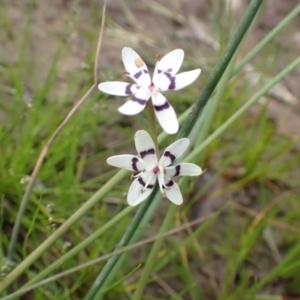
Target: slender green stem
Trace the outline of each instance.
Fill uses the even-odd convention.
[[[157,183],[151,196],[139,206],[138,210],[129,226],[119,244],[117,245],[116,250],[120,248],[128,245],[131,239],[138,227],[141,221],[148,209],[151,203],[156,191],[158,191]],[[101,271],[89,291],[85,296],[84,300],[92,300],[98,291],[105,283],[105,281],[109,274],[112,269],[117,262],[121,255],[113,256],[107,263]]]
[[[24,206],[22,201],[16,218],[14,224],[11,237],[10,242],[8,249],[7,257],[8,261],[13,259],[13,254],[15,250],[19,232],[20,230],[21,224],[21,220],[25,210],[25,206],[27,203]],[[33,9],[34,5],[33,4],[30,0],[30,4],[24,32],[23,34],[23,38],[22,45],[20,48],[20,55],[18,65],[18,72],[21,73],[21,69],[24,62],[25,52],[26,46],[28,42],[30,30],[29,31],[31,22]],[[20,87],[22,92],[22,87]]]
[[[192,109],[190,116],[186,120],[184,124],[177,137],[178,139],[183,137],[187,137],[189,134],[200,114],[202,110],[208,101],[213,92],[221,78],[229,63],[240,43],[246,33],[257,13],[263,1],[264,0],[252,0],[246,11],[244,16],[238,28],[226,47],[221,57],[212,72],[202,90]]]
[[[155,145],[155,149],[158,156],[159,155],[159,151],[157,134],[156,125],[156,118],[155,116],[153,104],[151,100],[150,99],[147,103],[148,120],[149,124],[149,131]]]
[[[264,39],[263,39],[245,56],[234,69],[232,75],[239,73],[244,66],[270,41],[286,26],[297,16],[299,15],[300,11],[300,4],[298,4],[278,25],[270,31],[268,35],[266,35]]]
[[[218,105],[223,97],[227,84],[231,74],[238,51],[237,51],[231,60],[225,72],[217,86],[216,91],[212,96],[212,98],[209,102],[205,107],[203,112],[198,119],[189,136],[191,143],[196,140],[195,145],[199,145],[207,136],[210,129],[216,113]]]

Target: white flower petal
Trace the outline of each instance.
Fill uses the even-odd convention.
[[[165,193],[168,199],[172,202],[177,205],[181,205],[183,202],[183,198],[180,190],[177,184],[167,176],[164,176],[164,180],[166,185],[166,187],[164,190]]]
[[[126,96],[134,94],[138,92],[139,90],[136,85],[137,84],[132,84],[124,82],[112,81],[110,82],[105,82],[101,83],[98,85],[98,89],[103,92],[111,95],[122,96]]]
[[[120,107],[118,109],[119,112],[125,115],[134,115],[139,113],[144,109],[145,105],[142,105],[137,102],[130,100],[128,101]]]
[[[159,165],[161,165],[165,167],[170,165],[172,163],[184,153],[188,147],[190,142],[188,138],[183,138],[176,141],[166,148],[159,162]]]
[[[184,56],[184,51],[181,49],[177,49],[170,52],[160,59],[156,64],[153,77],[153,80],[152,80],[155,85],[158,85],[160,80],[160,76],[163,72],[167,72],[168,71],[171,75],[175,75],[178,71],[182,64]]]
[[[147,164],[141,159],[133,155],[116,155],[118,156],[113,156],[108,158],[107,161],[108,164],[118,168],[123,168],[132,171],[140,171],[144,170],[147,166]]]
[[[201,71],[200,69],[196,69],[191,71],[181,73],[175,76],[175,80],[174,84],[171,85],[171,90],[178,90],[183,88],[189,85],[196,80],[199,75],[200,75]]]
[[[158,121],[165,132],[169,134],[174,134],[178,132],[179,126],[176,114],[173,108],[164,96],[160,93],[155,93],[157,94],[152,95],[152,100],[156,117],[157,117]]]
[[[125,68],[128,73],[128,76],[138,84],[142,86],[147,87],[151,84],[151,79],[146,65],[137,52],[136,52],[132,49],[128,47],[124,47],[122,51],[122,58],[124,65]]]
[[[135,206],[143,201],[150,195],[153,190],[156,178],[155,174],[152,172],[146,172],[148,173],[144,173],[141,177],[135,179],[131,185],[128,192],[127,199],[129,205],[134,206]]]
[[[163,91],[174,90],[176,85],[175,79],[176,81],[176,77],[171,75],[169,72],[165,72],[161,74],[159,81],[157,85],[160,91],[165,92]]]
[[[147,164],[152,165],[157,164],[157,157],[155,151],[155,146],[153,141],[151,137],[147,132],[143,130],[140,130],[136,132],[135,137],[135,146],[138,153],[141,157]]]
[[[136,94],[128,101],[120,107],[118,109],[120,113],[127,115],[133,115],[137,114],[143,110],[146,104],[150,97],[150,92],[142,88],[140,88]]]
[[[175,166],[166,167],[166,174],[171,177],[176,176],[197,176],[201,174],[202,173],[202,169],[198,166],[194,164],[190,163],[181,163]]]

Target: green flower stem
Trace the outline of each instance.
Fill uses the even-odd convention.
[[[296,17],[299,15],[300,11],[300,4],[298,4],[282,21],[265,36],[263,40],[262,40],[244,57],[234,69],[232,75],[239,73],[244,66],[270,41],[286,26]]]
[[[156,119],[153,104],[151,100],[150,99],[147,103],[146,107],[147,107],[148,118],[149,126],[149,133],[154,143],[157,155],[159,155],[159,151],[157,134],[156,125]]]
[[[154,196],[158,190],[158,185],[156,184],[153,192],[151,196],[139,206],[138,210],[129,226],[121,240],[117,246],[116,250],[128,245],[135,232],[138,228],[141,222],[151,203]],[[121,254],[113,256],[107,263],[101,271],[97,277],[89,291],[85,296],[84,300],[89,300],[94,299],[94,297],[97,293],[99,289],[105,285],[105,281],[110,274],[111,271],[120,258]]]
[[[121,170],[110,180],[83,205],[67,220],[51,235],[37,248],[24,260],[10,273],[0,282],[0,293],[12,283],[16,279],[35,261],[46,251],[54,244],[57,239],[61,236],[75,223],[82,217],[108,192],[121,180],[129,173],[125,170]]]
[[[256,102],[270,90],[274,86],[279,82],[289,73],[298,66],[300,65],[300,57],[298,57],[276,76],[266,85],[253,96],[239,109],[225,122],[206,139],[190,154],[185,158],[185,161],[193,161],[201,152],[204,149],[214,140],[218,137],[236,120],[245,112]]]
[[[223,53],[212,72],[202,90],[192,109],[190,116],[186,120],[177,137],[178,139],[183,137],[187,137],[192,129],[202,110],[208,101],[216,87],[227,67],[236,50],[240,44],[247,31],[255,17],[263,1],[264,0],[252,0],[249,5],[238,28],[226,47]]]

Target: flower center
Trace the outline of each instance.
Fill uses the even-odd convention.
[[[148,90],[149,88],[150,92],[153,92],[155,90],[155,86],[154,83],[151,83],[151,85],[149,85]]]
[[[156,165],[153,169],[153,173],[156,174],[159,172],[159,167],[157,166]]]

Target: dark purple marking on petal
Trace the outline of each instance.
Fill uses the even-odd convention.
[[[125,92],[127,95],[131,95],[132,94],[131,87],[134,85],[132,84],[128,84],[126,87]]]
[[[136,96],[132,96],[134,97],[130,100],[137,102],[142,105],[145,105],[147,101],[148,100],[141,99],[136,97]]]
[[[144,73],[147,74],[149,74],[148,70],[144,69]]]
[[[168,88],[170,90],[175,89],[176,85],[175,78],[176,80],[175,76],[173,76],[169,73],[168,72],[164,72],[164,73],[169,80],[170,80],[170,84]]]
[[[171,180],[167,183],[166,183],[165,187],[170,187],[174,185],[174,181]]]
[[[176,176],[180,175],[180,171],[181,167],[182,166],[179,165],[175,166],[175,168],[176,172],[174,176]]]
[[[132,159],[132,169],[136,171],[139,171],[137,167],[137,164],[139,160],[137,160],[139,159],[135,157],[133,158]]]
[[[152,148],[141,152],[140,153],[141,158],[143,158],[148,155],[151,154],[155,154],[155,149]]]
[[[137,79],[142,75],[142,71],[140,71],[133,76]]]
[[[170,106],[170,105],[167,100],[164,104],[160,105],[154,105],[155,110],[157,111],[161,111],[169,108]]]
[[[145,184],[145,183],[141,177],[140,178],[139,176],[138,181],[144,188]]]
[[[143,186],[144,188],[146,184],[140,176],[138,179],[138,182]],[[150,184],[147,186],[147,188],[152,189],[153,189],[154,185]]]
[[[165,158],[166,157],[169,157],[172,163],[173,163],[176,158],[175,155],[174,156],[171,152],[167,151],[164,153]]]
[[[162,73],[162,70],[157,70],[157,71],[159,74]]]

